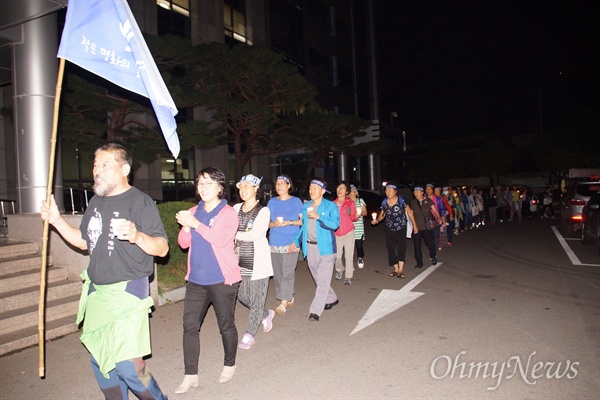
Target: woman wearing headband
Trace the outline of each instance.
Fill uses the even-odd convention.
[[[248,350],[255,344],[255,337],[261,324],[265,333],[272,329],[272,321],[275,314],[274,310],[268,310],[265,306],[270,278],[273,274],[270,254],[270,250],[266,236],[268,229],[270,217],[270,211],[259,203],[259,191],[261,179],[251,174],[242,177],[236,185],[243,203],[233,205],[238,214],[239,225],[235,240],[242,277],[242,281],[239,288],[238,298],[241,303],[250,310],[249,317],[249,325],[238,347]]]
[[[375,225],[385,219],[386,231],[386,243],[389,265],[394,268],[394,272],[390,272],[388,276],[392,277],[405,278],[403,271],[405,262],[408,218],[410,219],[414,226],[416,226],[411,208],[397,192],[397,186],[393,183],[387,183],[385,190],[386,198],[383,200],[380,213],[371,223]]]
[[[294,189],[293,183],[289,175],[283,174],[276,178],[275,189],[278,196],[269,200],[267,206],[271,213],[271,220],[269,225],[270,231],[269,236],[275,293],[275,297],[282,302],[275,310],[279,315],[285,315],[288,307],[294,303],[295,274],[298,258],[299,248],[290,253],[289,248],[302,224],[301,218],[303,203],[299,198],[291,195]]]

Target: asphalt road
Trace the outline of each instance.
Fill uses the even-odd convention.
[[[438,258],[442,264],[413,289],[423,295],[354,334],[350,334],[382,290],[399,290],[428,269],[415,270],[411,242],[407,257],[406,279],[389,278],[383,227],[367,227],[365,269],[357,270],[351,287],[334,280],[332,284],[340,299],[339,305],[323,314],[319,322],[308,322],[308,307],[314,292],[314,286],[304,260],[298,264],[296,303],[284,317],[275,316],[273,330],[266,334],[260,331],[252,350],[238,350],[236,375],[230,383],[218,384],[223,354],[214,314],[210,309],[201,332],[200,386],[184,395],[175,395],[174,390],[183,378],[182,337],[182,302],[163,306],[152,314],[153,355],[147,362],[163,390],[170,398],[293,399],[600,399],[600,259],[597,248],[570,240],[564,242],[581,263],[575,265],[551,227],[558,222],[535,218],[467,231],[455,238],[453,248],[442,251]],[[46,379],[37,377],[37,349],[33,348],[0,358],[0,399],[97,399],[102,397],[90,370],[87,352],[75,334],[47,343]],[[238,303],[236,314],[238,329],[242,335],[247,323],[247,310]],[[267,304],[272,308],[277,305],[271,286]]]

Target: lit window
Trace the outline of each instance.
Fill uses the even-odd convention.
[[[179,13],[188,17],[190,16],[190,0],[157,0],[157,4],[161,7]]]
[[[228,4],[224,4],[223,11],[224,9],[224,20],[225,36],[233,38],[241,42],[251,44],[251,42],[246,36],[246,20],[244,12],[238,9],[234,8]]]

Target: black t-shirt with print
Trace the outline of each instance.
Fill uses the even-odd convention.
[[[111,219],[125,219],[135,223],[137,230],[151,236],[160,236],[168,239],[157,208],[153,200],[133,186],[123,193],[115,196],[93,196],[85,213],[80,226],[82,237],[86,240],[90,257],[88,269],[88,274],[92,282],[96,284],[107,284],[138,279],[143,277],[150,276],[153,272],[154,257],[147,254],[140,247],[125,240],[119,240],[113,234],[110,225]]]

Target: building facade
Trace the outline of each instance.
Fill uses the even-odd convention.
[[[141,31],[153,35],[175,34],[191,41],[193,45],[211,42],[234,44],[265,45],[284,55],[286,61],[295,65],[319,91],[318,99],[324,113],[352,114],[375,122],[369,131],[368,139],[376,139],[378,125],[375,62],[371,0],[128,0]],[[7,0],[11,11],[0,15],[0,105],[3,110],[0,121],[0,199],[15,200],[18,213],[37,212],[40,200],[45,198],[47,180],[49,144],[58,62],[56,56],[67,0]],[[163,157],[135,171],[133,184],[157,200],[172,200],[189,198],[193,190],[188,184],[193,181],[196,171],[207,165],[218,167],[233,179],[233,162],[228,145],[210,149],[195,149],[181,154],[177,160]],[[92,184],[91,167],[93,155],[71,150],[58,153],[54,192],[59,199],[64,191],[64,209],[79,211]],[[377,156],[371,155],[358,157],[332,152],[332,156],[321,163],[317,173],[331,180],[349,179],[365,186],[376,186]],[[247,171],[266,178],[265,183],[282,171],[295,175],[311,154],[301,149],[288,153],[253,158]],[[203,119],[206,111],[198,108],[179,111],[184,118]]]

